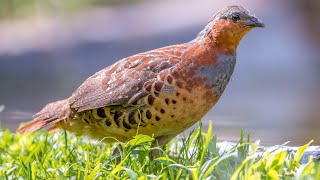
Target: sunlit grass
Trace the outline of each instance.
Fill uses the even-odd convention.
[[[31,134],[23,135],[11,133],[10,131],[0,131],[0,179],[98,179],[169,179],[320,179],[320,168],[319,163],[310,158],[307,164],[300,165],[301,156],[310,143],[300,147],[295,155],[290,155],[285,151],[277,150],[261,153],[261,147],[258,143],[249,143],[249,137],[245,139],[242,132],[239,143],[230,150],[224,151],[217,143],[217,137],[212,135],[211,123],[206,133],[201,130],[201,125],[189,136],[179,140],[175,139],[164,149],[150,147],[153,141],[152,137],[141,135],[136,136],[134,140],[116,145],[110,144],[105,144],[79,137],[73,135],[65,132],[53,134],[48,134],[44,132],[38,132]],[[159,150],[161,155],[160,157],[153,159],[151,156],[151,150]],[[120,153],[114,153],[114,149],[120,147]]]

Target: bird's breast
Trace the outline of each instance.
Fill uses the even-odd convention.
[[[179,81],[184,82],[185,88],[191,92],[196,89],[203,92],[209,99],[208,94],[212,94],[215,96],[221,96],[233,73],[236,62],[236,54],[220,54],[218,55],[214,55],[205,59],[201,58],[199,59],[196,57],[180,64],[174,69],[172,73],[173,77]]]
[[[199,65],[194,76],[194,79],[202,79],[203,81],[203,86],[204,86],[206,90],[210,91],[213,93],[221,96],[233,73],[236,61],[236,57],[235,54],[223,54],[221,55],[217,55],[215,63],[210,65]]]

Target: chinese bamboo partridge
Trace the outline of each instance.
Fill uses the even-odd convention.
[[[111,142],[115,139],[106,137],[113,137],[120,141],[125,141],[129,140],[138,133],[154,136],[159,145],[163,145],[174,137],[200,120],[215,104],[221,96],[233,72],[236,61],[236,49],[243,36],[255,27],[264,27],[263,23],[251,14],[245,8],[238,6],[228,6],[220,11],[210,19],[205,28],[199,33],[195,39],[187,43],[165,47],[127,57],[89,77],[69,98],[48,104],[39,113],[35,115],[35,119],[22,125],[17,131],[22,133],[35,131],[45,127],[53,129],[65,129],[78,135],[85,135],[99,140],[104,139],[105,142]]]

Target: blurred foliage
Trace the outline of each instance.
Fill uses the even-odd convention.
[[[91,7],[110,6],[120,5],[127,4],[132,4],[137,3],[143,0],[45,0],[47,1],[39,0],[0,0],[0,19],[6,18],[10,18],[23,17],[32,15],[37,12],[48,13],[48,14],[67,13],[73,12],[86,9]]]

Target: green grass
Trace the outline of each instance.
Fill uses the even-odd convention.
[[[295,155],[288,155],[286,151],[277,150],[264,153],[259,153],[262,147],[258,143],[249,143],[249,137],[245,139],[242,132],[239,143],[230,150],[223,152],[217,144],[217,137],[212,135],[211,123],[206,133],[201,130],[201,125],[190,135],[180,140],[174,139],[165,149],[157,148],[151,148],[151,144],[154,139],[152,137],[141,135],[136,136],[135,139],[125,143],[113,144],[105,144],[79,137],[73,135],[65,132],[53,134],[48,134],[44,132],[39,132],[23,135],[18,135],[7,131],[0,131],[0,179],[97,179],[137,179],[141,180],[148,179],[248,179],[320,179],[320,167],[318,162],[310,158],[307,164],[300,165],[301,156],[311,142],[299,148]],[[153,159],[150,155],[152,150],[161,150],[161,157]],[[114,148],[122,147],[120,153],[114,153]]]

